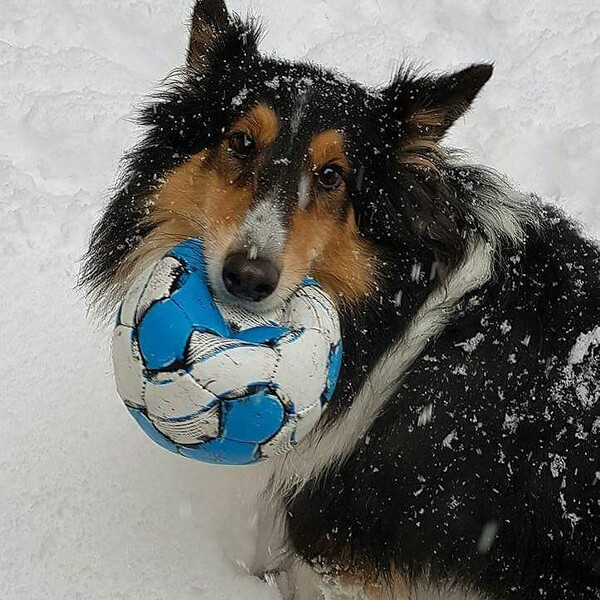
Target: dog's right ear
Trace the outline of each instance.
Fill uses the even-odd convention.
[[[231,25],[232,21],[225,4],[224,0],[197,0],[194,7],[191,22],[190,37],[187,56],[187,66],[200,70],[206,67],[209,55],[219,40],[227,31]]]

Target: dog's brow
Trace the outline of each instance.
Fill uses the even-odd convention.
[[[349,169],[349,163],[344,149],[345,139],[343,132],[333,129],[328,129],[318,133],[311,139],[308,152],[311,160],[315,167],[320,167],[331,161],[338,161],[345,169]]]
[[[265,103],[259,103],[253,107],[233,125],[232,130],[239,130],[249,129],[253,136],[257,138],[260,143],[266,146],[272,144],[278,134],[280,126],[278,117],[272,108]]]

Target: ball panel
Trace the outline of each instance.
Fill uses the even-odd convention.
[[[259,449],[260,455],[262,458],[266,459],[286,454],[296,443],[295,438],[297,423],[297,416],[290,416],[281,429],[268,441],[260,445]]]
[[[319,331],[312,330],[304,330],[299,335],[285,337],[276,349],[280,357],[273,380],[284,393],[287,399],[291,401],[299,413],[319,400],[326,387],[327,377],[327,370],[323,368],[327,363],[330,351],[330,344]]]
[[[323,400],[327,402],[331,400],[335,390],[342,364],[343,353],[342,342],[340,341],[335,348],[332,349],[330,355],[328,363],[328,370],[326,390],[325,391]]]
[[[149,415],[150,419],[156,428],[169,439],[178,444],[191,445],[201,443],[218,436],[220,427],[220,407],[216,404],[211,408],[185,418],[162,419]]]
[[[152,370],[167,369],[175,363],[183,361],[186,348],[191,330],[189,319],[185,314],[170,298],[153,304],[143,317],[138,327],[138,336],[140,351],[147,369]]]
[[[222,408],[222,430],[221,435],[225,438],[232,440],[245,442],[262,443],[273,437],[281,428],[285,419],[285,415],[283,406],[279,399],[266,391],[262,391],[239,399],[223,401]]]
[[[144,407],[143,397],[145,384],[143,374],[143,366],[133,328],[118,324],[114,331],[112,341],[112,348],[116,387],[119,394],[125,403],[131,406]]]
[[[316,329],[322,332],[329,340],[332,345],[336,345],[340,338],[340,330],[337,312],[332,302],[323,290],[315,285],[308,285],[298,289],[292,297],[286,308],[283,318],[284,323],[296,328]]]
[[[322,413],[322,405],[320,399],[297,414],[297,420],[298,420],[295,434],[298,441],[311,431],[319,420]]]
[[[178,448],[174,443],[157,430],[148,418],[141,410],[137,409],[129,408],[129,412],[141,428],[153,441],[171,452],[178,453]]]
[[[135,322],[139,323],[142,318],[151,306],[156,302],[169,298],[176,282],[183,272],[183,265],[174,258],[167,256],[160,260],[155,266],[146,282],[139,299],[135,315]]]
[[[205,361],[221,353],[226,352],[230,349],[237,348],[241,346],[249,347],[252,345],[232,339],[224,338],[209,332],[194,331],[191,335],[186,351],[185,358],[187,364],[191,365],[195,363]]]
[[[169,419],[185,418],[211,408],[216,402],[215,396],[207,390],[201,387],[187,372],[181,370],[174,372],[159,373],[154,376],[148,376],[144,393],[145,405],[150,418]]]
[[[290,333],[290,329],[277,326],[261,326],[241,331],[236,334],[236,339],[246,341],[255,344],[266,344],[271,345],[277,342],[284,336]]]
[[[178,306],[187,317],[192,329],[211,332],[225,337],[229,337],[229,330],[225,322],[213,301],[210,293],[204,281],[195,273],[187,273],[181,276],[180,282],[181,286],[170,296],[170,300]]]
[[[190,361],[189,372],[198,383],[218,396],[226,396],[237,390],[259,385],[269,385],[275,372],[277,356],[272,348],[253,345],[240,341],[220,338],[206,333],[194,332],[190,340],[187,355]]]
[[[171,256],[182,262],[187,267],[189,271],[193,271],[203,276],[204,272],[204,254],[202,244],[199,239],[188,239],[180,244],[168,253],[168,256]]]
[[[205,462],[217,464],[238,465],[245,465],[257,462],[261,458],[256,444],[234,441],[222,438],[218,438],[194,447],[179,447],[179,453],[186,457]]]
[[[136,313],[139,301],[145,287],[148,278],[152,272],[152,268],[145,270],[143,274],[138,277],[126,294],[119,310],[118,323],[131,327],[137,326]]]
[[[235,332],[257,327],[269,327],[273,326],[278,327],[279,318],[282,312],[281,310],[264,313],[256,313],[248,310],[240,306],[223,303],[216,301],[217,306],[224,319]]]

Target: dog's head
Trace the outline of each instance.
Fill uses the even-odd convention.
[[[416,244],[448,256],[461,245],[460,207],[453,204],[452,194],[444,194],[444,154],[438,143],[450,126],[468,107],[491,73],[490,65],[478,65],[450,75],[418,77],[407,71],[400,72],[388,88],[369,90],[340,75],[309,64],[293,64],[261,56],[257,48],[258,28],[229,14],[222,0],[198,0],[194,9],[186,64],[176,81],[143,112],[142,121],[148,128],[145,140],[130,154],[125,179],[94,233],[82,278],[103,295],[123,287],[135,271],[185,238],[199,236],[204,240],[210,285],[219,298],[259,310],[274,308],[310,273],[341,303],[352,305],[376,289],[385,256]]]

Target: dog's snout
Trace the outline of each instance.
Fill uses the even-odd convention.
[[[279,281],[280,273],[278,266],[268,259],[259,257],[254,259],[249,259],[247,253],[239,252],[228,255],[225,261],[222,272],[223,281],[227,290],[233,295],[241,299],[257,302],[266,298],[273,293]]]

